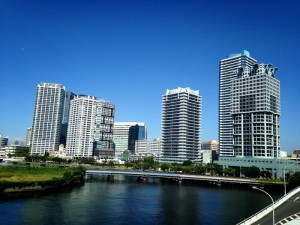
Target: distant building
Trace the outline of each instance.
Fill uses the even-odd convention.
[[[180,88],[171,90],[167,90],[162,99],[162,151],[160,161],[162,162],[177,163],[181,163],[187,160],[200,161],[200,141],[201,109],[202,99],[198,91],[195,91],[189,88]]]
[[[0,134],[0,148],[3,148],[8,146],[8,138],[4,137],[3,138]]]
[[[65,87],[59,84],[45,83],[40,83],[37,87],[34,115],[32,129],[32,133],[30,147],[30,154],[44,154],[47,152],[58,149],[60,140],[60,136],[62,113],[63,102]]]
[[[141,126],[137,124],[136,125],[129,127],[128,138],[128,149],[132,155],[133,154],[134,154],[136,149],[135,148],[135,142],[140,140],[147,139],[147,131],[145,125]]]
[[[161,139],[157,138],[158,139],[150,140],[137,140],[135,143],[135,155],[137,155],[141,157],[149,156],[153,156],[156,160],[158,160],[161,152],[162,146]]]
[[[205,150],[218,151],[219,147],[219,145],[218,141],[214,140],[210,140],[212,141],[202,142],[201,146],[201,150]]]
[[[61,130],[60,135],[60,144],[63,144],[65,148],[66,146],[67,132],[68,128],[69,114],[70,110],[71,100],[73,100],[76,95],[73,93],[69,91],[65,91],[64,96],[62,112]]]
[[[113,141],[115,146],[115,157],[118,159],[123,159],[123,155],[124,151],[128,151],[129,132],[129,128],[137,125],[141,127],[145,127],[145,123],[141,122],[115,122],[114,125],[113,137]]]
[[[208,150],[201,150],[202,159],[202,163],[206,164],[211,163],[212,163],[213,159],[212,161],[212,152],[214,151]]]
[[[27,128],[26,137],[25,144],[26,146],[30,146],[30,144],[32,133],[32,128],[30,127],[31,128]]]

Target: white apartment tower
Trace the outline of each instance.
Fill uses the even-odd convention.
[[[232,82],[237,76],[237,72],[238,68],[242,67],[251,66],[256,64],[256,60],[250,57],[249,52],[245,51],[241,54],[232,54],[228,56],[229,57],[220,61],[219,70],[219,126],[218,130],[219,140],[219,148],[220,156],[234,156],[233,141],[233,135],[232,137],[233,132],[232,111]]]
[[[59,84],[45,83],[40,83],[37,87],[35,106],[34,113],[30,146],[30,154],[44,154],[49,151],[58,150],[59,146],[60,134],[60,130],[62,114],[62,109],[65,87]]]
[[[67,136],[66,151],[67,155],[74,157],[92,157],[93,153],[94,135],[95,128],[94,123],[96,112],[96,101],[97,103],[96,97],[84,95],[79,95],[74,97],[71,101],[69,116],[68,129]]]
[[[66,148],[67,155],[74,157],[100,157],[114,158],[114,152],[112,139],[113,135],[114,112],[115,106],[104,100],[97,100],[96,97],[84,95],[78,95],[73,98],[71,102],[68,125],[67,141]]]
[[[280,141],[279,128],[280,106],[280,82],[276,79],[274,77],[277,68],[273,68],[271,64],[254,64],[256,65],[240,67],[237,73],[237,77],[232,82],[232,110],[231,110],[233,122],[233,149],[236,157],[269,158],[280,158]]]
[[[160,159],[161,162],[181,163],[187,160],[199,161],[201,156],[200,154],[201,122],[201,115],[202,99],[198,91],[195,91],[189,88],[182,88],[181,87],[171,90],[167,90],[165,95],[162,98],[162,151]]]

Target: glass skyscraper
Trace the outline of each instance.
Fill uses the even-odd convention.
[[[135,142],[139,140],[147,139],[146,131],[146,127],[145,126],[141,126],[137,124],[133,126],[132,125],[129,129],[128,138],[128,149],[133,155],[135,152]]]
[[[202,99],[198,92],[189,88],[180,88],[171,90],[167,90],[162,99],[162,152],[160,162],[181,163],[187,160],[200,161],[200,148],[201,132],[200,134]]]

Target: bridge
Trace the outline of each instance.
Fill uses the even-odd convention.
[[[171,179],[181,184],[182,180],[185,180],[206,181],[215,183],[219,185],[222,183],[233,183],[240,184],[259,185],[259,181],[249,179],[237,178],[228,177],[214,176],[195,175],[189,174],[172,173],[164,172],[159,172],[139,171],[135,171],[103,170],[88,170],[87,169],[86,174],[92,174],[107,175],[109,179],[113,179],[114,176],[119,175],[128,176],[132,176],[136,177],[140,180],[144,180],[148,177],[157,178],[162,178]]]
[[[300,225],[300,186],[299,186],[274,202],[274,209],[275,224],[278,225]],[[273,208],[271,203],[270,205],[253,215],[241,222],[236,225],[271,225],[273,222]]]

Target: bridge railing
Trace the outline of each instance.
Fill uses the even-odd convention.
[[[253,215],[238,223],[237,225],[250,225],[262,218],[268,214],[272,211],[272,204],[271,204],[266,207]],[[287,193],[285,196],[283,196],[276,201],[274,203],[274,209],[275,209],[285,202],[288,199],[293,195],[299,192],[300,190],[300,186]],[[275,217],[276,219],[276,216]]]

